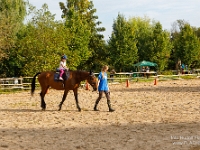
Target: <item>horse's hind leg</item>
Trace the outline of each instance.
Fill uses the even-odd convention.
[[[49,87],[47,87],[47,89],[46,87],[44,91],[43,88],[40,94],[41,98],[41,104],[42,110],[45,110],[46,108],[46,104],[44,100],[45,95]]]
[[[45,110],[46,108],[46,104],[44,100],[44,93],[42,92],[40,93],[41,99],[41,104],[42,110]]]
[[[69,92],[65,90],[62,100],[59,105],[59,109],[58,110],[60,111],[62,107],[62,105],[64,102],[67,96],[68,93]]]

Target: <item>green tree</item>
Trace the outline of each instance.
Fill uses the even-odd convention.
[[[24,0],[20,0],[14,1],[15,0],[9,1],[5,0],[1,0],[0,3],[0,63],[0,72],[1,76],[6,76],[7,71],[8,72],[13,72],[11,71],[15,68],[11,68],[9,65],[5,66],[5,62],[7,62],[10,58],[12,51],[14,51],[16,46],[17,34],[23,24],[23,21],[26,15],[26,3]],[[8,62],[11,63],[13,62]]]
[[[193,29],[199,39],[200,39],[200,27],[196,28]]]
[[[152,43],[153,51],[151,52],[151,56],[150,60],[157,63],[159,67],[160,70],[163,70],[167,68],[168,66],[168,62],[172,48],[172,45],[170,39],[170,33],[162,30],[162,26],[158,21],[153,28],[153,34],[151,42]]]
[[[146,60],[150,61],[151,56],[153,49],[152,45],[151,44],[151,40],[153,33],[152,29],[151,20],[147,17],[145,16],[144,18],[138,17],[133,17],[129,19],[130,25],[131,23],[131,29],[132,27],[135,31],[137,41],[138,57],[139,55],[138,62],[141,61]]]
[[[124,16],[120,14],[118,14],[118,16],[116,20],[114,20],[113,29],[113,31],[111,37],[108,42],[109,47],[110,57],[111,62],[110,63],[116,70],[120,71],[130,70],[133,64],[138,58],[137,51],[138,51],[136,46],[137,42],[135,36],[135,30],[132,28],[131,27],[130,23],[126,20]]]
[[[16,34],[20,28],[26,14],[26,4],[23,0],[13,1],[1,0],[0,3],[0,42],[0,60],[8,56],[10,48],[14,47],[16,38]]]
[[[183,64],[188,65],[191,67],[194,67],[199,65],[200,47],[200,45],[199,40],[194,31],[190,25],[191,24],[185,24],[184,26],[180,28],[180,32],[177,38],[174,42],[175,50],[175,55],[178,61],[179,58]]]
[[[138,54],[139,58],[138,61],[146,60],[155,62],[157,63],[160,70],[161,70],[165,69],[168,65],[168,61],[170,56],[171,48],[172,50],[172,45],[170,41],[170,33],[166,31],[163,31],[162,26],[159,22],[152,21],[147,17],[145,16],[144,18],[136,17],[130,18],[129,21],[131,25],[132,28],[135,29],[136,33],[137,44]]]
[[[67,0],[67,4],[65,7],[65,3],[60,2],[60,7],[63,13],[62,16],[65,20],[65,26],[69,31],[69,37],[66,41],[68,47],[70,52],[70,58],[73,63],[73,68],[76,68],[80,66],[82,67],[93,53],[90,50],[88,45],[89,45],[92,34],[90,21],[89,20],[92,15],[90,14],[94,13],[92,2],[90,2],[87,0]]]
[[[90,27],[91,32],[91,36],[89,44],[89,49],[91,53],[91,57],[86,61],[86,63],[81,66],[78,67],[83,68],[84,68],[84,66],[89,69],[91,69],[95,71],[99,71],[99,70],[104,64],[108,64],[108,53],[106,48],[106,44],[104,38],[105,37],[101,34],[106,30],[104,27],[98,27],[103,23],[100,21],[98,21],[98,16],[95,15],[96,11],[97,10],[93,8],[94,6],[91,0],[90,5],[90,13],[88,13],[87,17],[87,21]]]
[[[89,57],[89,58],[86,62],[81,68],[84,68],[84,66],[88,69],[92,69],[94,71],[99,71],[100,68],[104,65],[109,63],[109,54],[107,50],[105,41],[104,40],[102,35],[97,33],[93,33],[93,35],[91,39],[89,44],[89,48],[92,53],[91,57]]]
[[[93,70],[98,69],[99,71],[99,67],[102,66],[103,63],[105,63],[106,56],[107,56],[105,48],[105,41],[103,40],[104,36],[101,33],[105,31],[105,28],[103,27],[98,27],[102,24],[99,20],[98,22],[98,16],[95,15],[96,11],[96,9],[95,9],[92,1],[90,1],[90,2],[86,0],[84,2],[83,0],[81,1],[69,1],[67,7],[71,7],[72,3],[72,2],[76,3],[74,4],[79,6],[77,7],[76,8],[76,12],[80,12],[78,14],[84,20],[80,20],[80,22],[84,22],[90,32],[89,42],[88,47],[90,54],[89,58],[87,60],[80,63],[77,68],[80,69],[91,69]],[[67,15],[70,15],[70,8],[66,8],[63,3],[60,3],[61,8],[63,13],[63,17],[68,19],[71,18]],[[67,27],[71,28],[72,25],[67,24],[70,25]]]
[[[50,11],[48,9],[48,5],[44,4],[41,9],[37,10],[33,7],[31,8],[32,10],[33,17],[30,19],[26,25],[21,31],[18,36],[18,47],[17,52],[19,56],[19,62],[21,62],[21,74],[25,76],[33,75],[34,73],[39,71],[54,70],[57,68],[60,60],[60,56],[64,53],[68,55],[70,53],[68,49],[66,41],[68,33],[64,26],[62,22],[58,21],[55,21],[55,15],[52,15]]]

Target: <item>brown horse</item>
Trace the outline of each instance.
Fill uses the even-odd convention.
[[[73,90],[76,102],[76,105],[79,111],[81,111],[78,100],[78,88],[80,85],[81,81],[87,80],[90,85],[92,86],[94,91],[98,90],[97,89],[97,80],[94,74],[90,71],[91,72],[79,71],[69,71],[68,74],[69,74],[67,80],[61,81],[55,81],[54,76],[56,72],[54,71],[48,71],[44,72],[38,72],[33,78],[31,86],[31,92],[32,96],[35,90],[35,84],[36,76],[39,75],[38,78],[41,88],[41,94],[40,92],[41,100],[41,104],[42,110],[45,110],[46,108],[46,104],[44,100],[45,95],[49,87],[50,87],[57,90],[64,90],[64,94],[62,100],[59,105],[59,110],[61,110],[62,105],[64,102],[66,98],[69,91],[69,90]]]

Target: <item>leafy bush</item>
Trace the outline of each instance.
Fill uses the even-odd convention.
[[[170,70],[165,70],[167,71],[163,71],[158,74],[165,75],[173,75],[173,72]]]

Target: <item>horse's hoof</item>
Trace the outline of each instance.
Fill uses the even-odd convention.
[[[60,105],[58,111],[61,111],[61,108]]]
[[[100,111],[98,109],[94,109],[94,111]]]
[[[79,112],[81,112],[81,109],[78,109]]]
[[[45,111],[45,108],[42,108],[42,111]]]
[[[109,109],[109,112],[114,112],[116,110],[112,109]]]
[[[58,111],[60,111],[62,107],[62,105],[60,103],[59,106],[57,107],[59,107]]]

